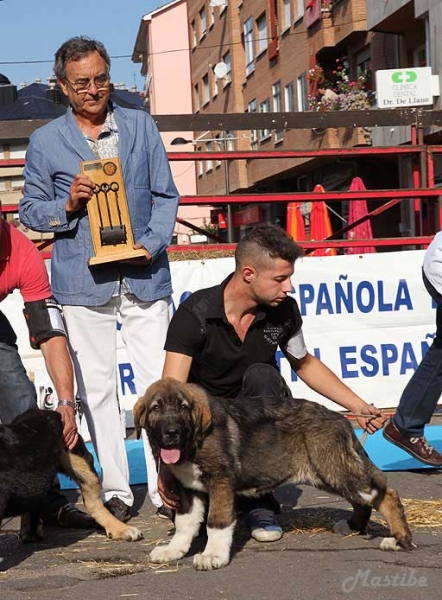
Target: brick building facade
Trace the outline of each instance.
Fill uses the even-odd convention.
[[[194,113],[288,112],[309,110],[311,97],[318,94],[309,77],[309,70],[321,63],[330,78],[338,60],[345,60],[349,76],[356,77],[361,64],[369,68],[370,54],[369,45],[370,35],[367,31],[364,0],[343,0],[333,3],[323,0],[243,0],[239,3],[226,0],[193,0],[188,2]],[[348,164],[331,166],[328,160],[274,159],[264,160],[232,161],[229,165],[230,191],[250,190],[269,191],[311,191],[316,183],[326,184],[329,189],[337,189],[347,184],[352,173]],[[201,150],[214,150],[226,147],[237,150],[318,149],[368,143],[363,131],[359,130],[263,130],[243,132],[195,132]],[[225,187],[223,168],[216,161],[204,161],[199,164],[197,171],[197,189],[200,194],[220,193]],[[285,221],[285,206],[262,206],[261,219]],[[203,143],[205,137],[211,139],[218,136],[229,141]],[[226,75],[218,79],[219,64]]]
[[[341,105],[342,109],[375,106],[375,70],[427,64],[430,45],[428,19],[436,20],[441,0],[394,0],[387,5],[384,0],[244,0],[188,0],[191,65],[194,113],[286,112],[324,109],[323,97],[333,98],[337,90],[340,101],[345,96],[343,83],[364,81],[361,87],[366,91],[362,105]],[[329,191],[347,188],[354,175],[362,176],[368,188],[382,189],[408,186],[410,170],[387,158],[381,164],[379,159],[330,160],[319,157],[313,160],[287,159],[232,161],[229,167],[230,191],[310,191],[319,182]],[[300,130],[233,132],[196,132],[200,150],[223,148],[222,144],[203,143],[204,139],[229,135],[231,139],[223,143],[231,149],[246,150],[322,149],[374,144],[379,145],[403,143],[409,140],[409,128],[380,128],[374,132],[357,128]],[[220,193],[225,187],[222,163],[203,161],[197,168],[197,189],[200,194]],[[373,223],[376,236],[398,235],[400,230],[407,229],[411,217],[398,208]],[[284,221],[283,207],[263,207],[262,219]],[[312,69],[322,73],[323,80],[315,82],[311,75]],[[220,61],[227,74],[219,79],[216,75]],[[336,208],[345,217],[348,210],[347,202]]]

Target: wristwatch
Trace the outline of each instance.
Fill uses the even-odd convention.
[[[58,402],[58,407],[62,406],[66,406],[71,407],[74,411],[75,413],[76,409],[76,404],[74,401],[66,399],[59,399]]]

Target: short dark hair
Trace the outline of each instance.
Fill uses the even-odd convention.
[[[111,64],[110,58],[103,44],[96,40],[83,36],[78,36],[71,38],[62,44],[55,54],[55,60],[53,68],[55,76],[59,79],[66,79],[66,66],[69,61],[77,61],[90,53],[97,52],[105,61],[109,71]]]
[[[236,268],[243,266],[244,262],[250,259],[269,258],[273,259],[278,258],[294,264],[297,259],[303,256],[303,250],[292,238],[285,230],[278,226],[269,224],[255,227],[245,234],[238,244],[235,253]]]

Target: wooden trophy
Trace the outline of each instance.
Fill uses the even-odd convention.
[[[81,172],[89,176],[95,184],[94,194],[87,206],[95,255],[89,259],[89,265],[94,265],[116,261],[126,260],[145,256],[144,249],[135,250],[133,246],[134,242],[123,177],[119,158],[112,158],[80,162]]]

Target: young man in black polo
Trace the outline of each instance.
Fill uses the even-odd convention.
[[[359,424],[371,434],[381,427],[385,420],[377,408],[366,403],[352,391],[322,362],[307,351],[302,332],[302,320],[297,303],[289,294],[292,289],[291,279],[295,262],[302,254],[302,250],[284,230],[272,224],[253,228],[238,244],[235,255],[235,272],[219,285],[195,292],[179,306],[170,324],[166,342],[166,357],[163,376],[200,384],[210,395],[222,397],[286,395],[291,393],[277,369],[275,353],[279,346],[299,377],[315,391],[353,412],[367,415],[372,418],[358,418]],[[269,494],[261,498],[249,500],[239,507],[246,513],[246,522],[254,538],[259,541],[275,541],[283,535],[274,517],[279,507],[273,495]],[[161,491],[165,504],[172,508],[177,508],[177,499],[167,488],[167,483],[163,482]]]

